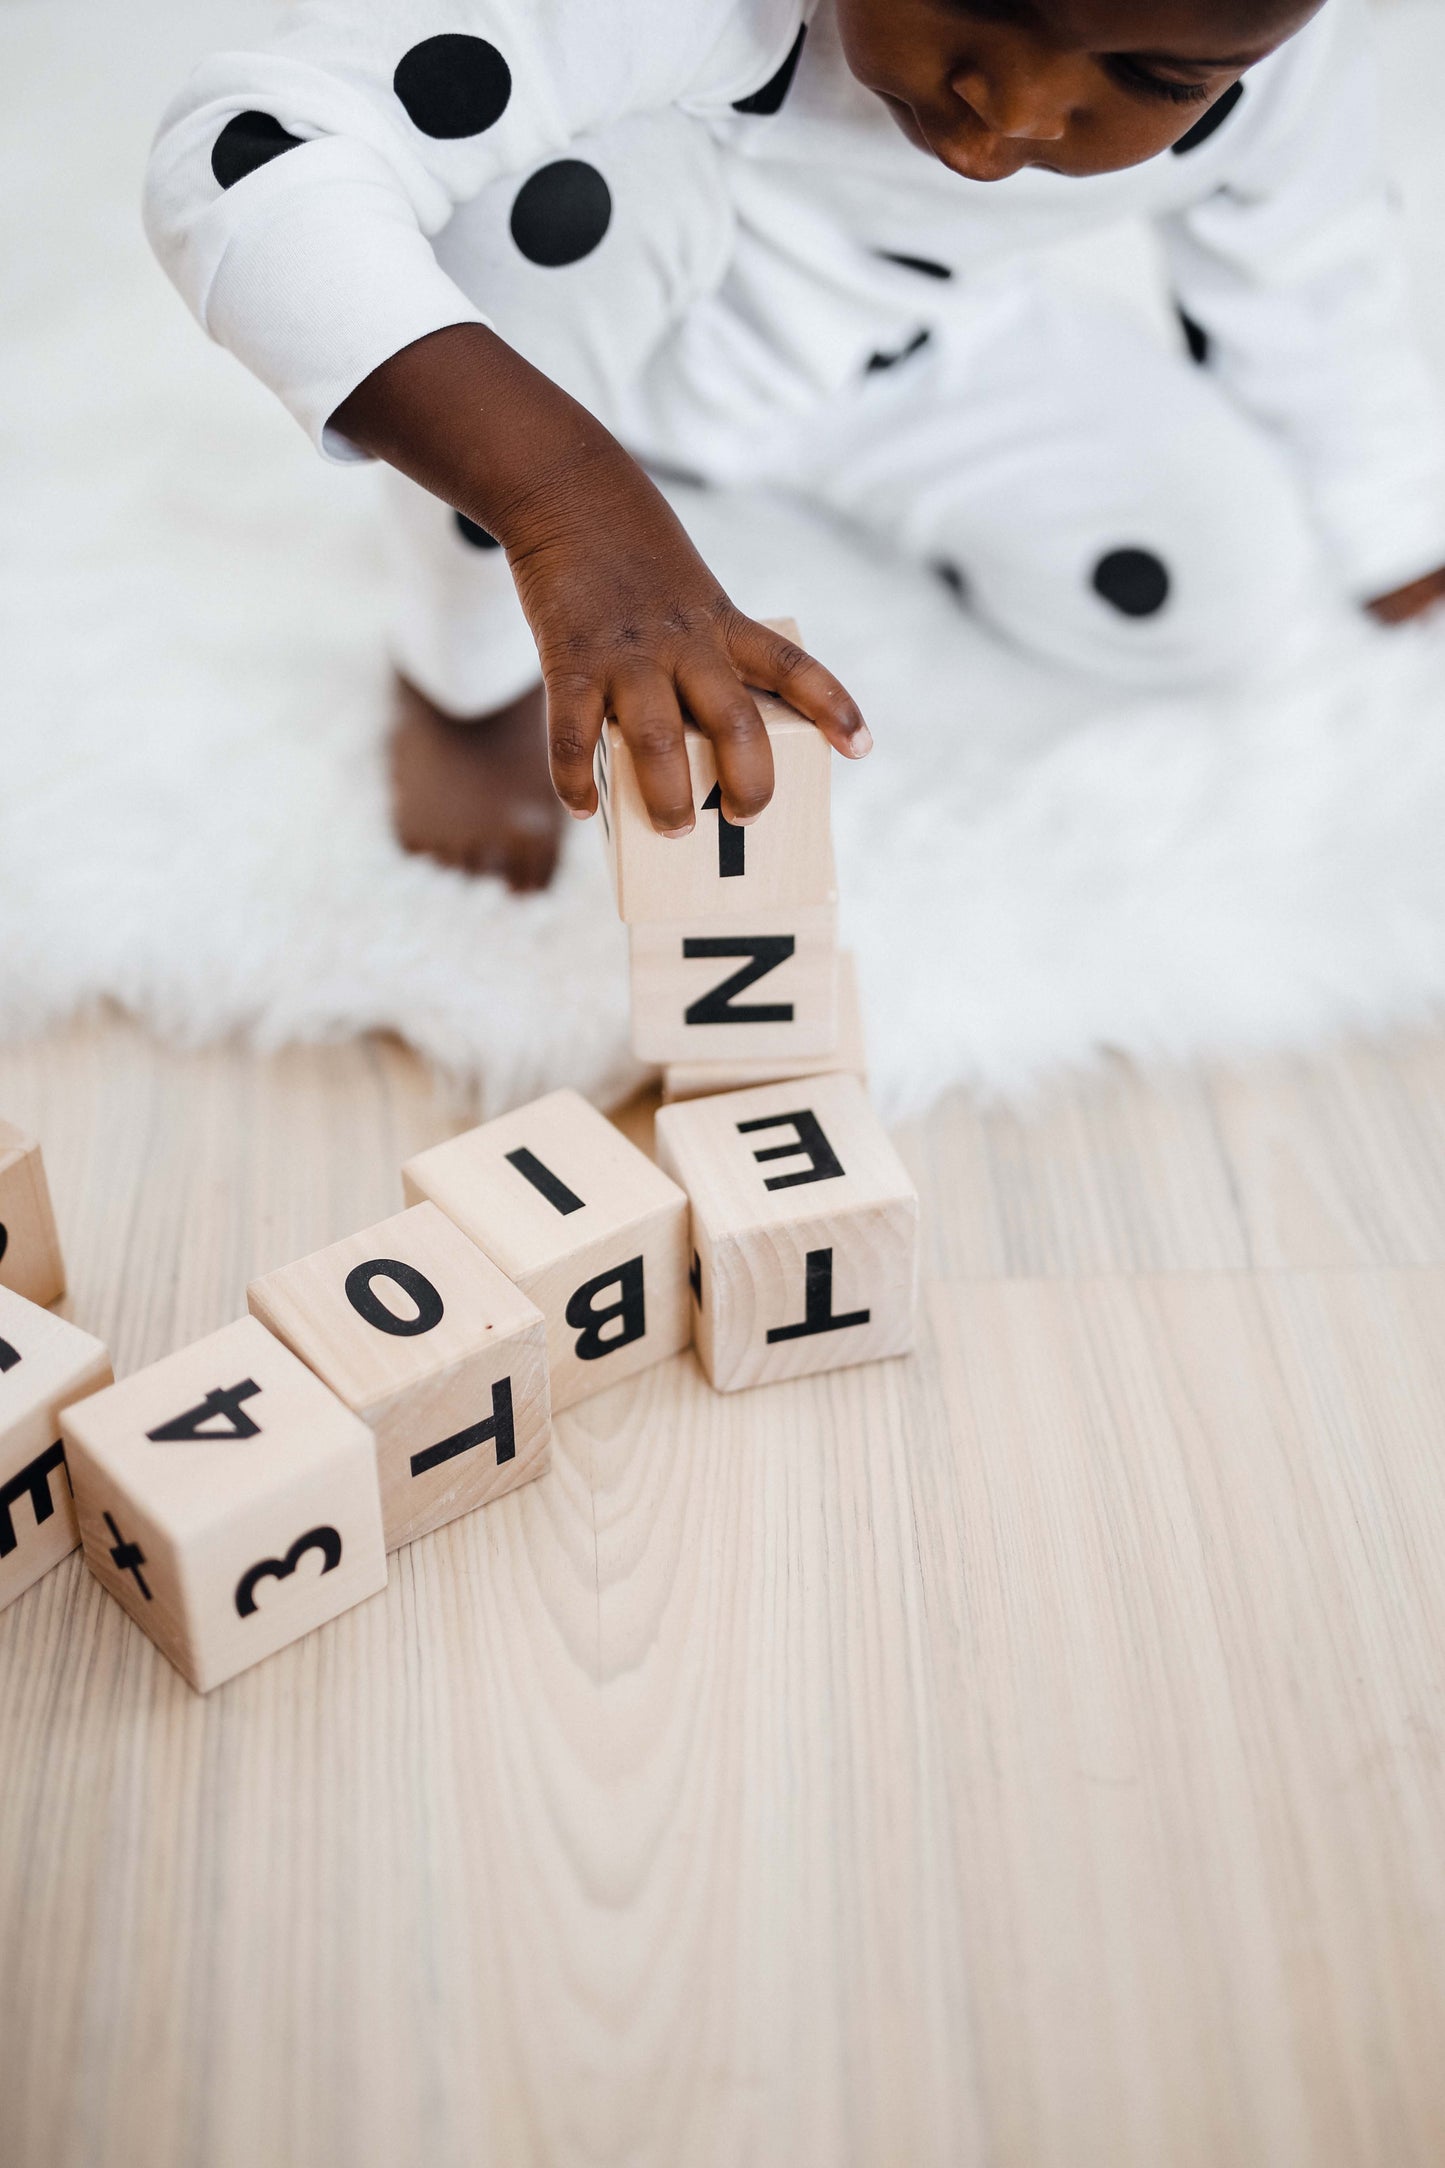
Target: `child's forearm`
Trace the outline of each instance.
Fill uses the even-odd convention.
[[[433,333],[389,358],[336,410],[332,424],[359,448],[385,460],[489,530],[503,546],[539,651],[547,692],[550,761],[558,796],[580,818],[596,810],[591,758],[605,713],[614,713],[634,754],[642,796],[655,826],[665,833],[687,832],[696,819],[681,720],[686,713],[714,739],[725,814],[739,823],[756,818],[771,797],[773,758],[748,684],[778,692],[816,723],[837,749],[858,758],[872,743],[861,715],[843,687],[814,658],[738,611],[706,567],[661,493],[601,423],[487,329],[465,323]]]

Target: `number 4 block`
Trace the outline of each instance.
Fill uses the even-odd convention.
[[[195,1687],[206,1692],[384,1587],[386,1568],[372,1432],[292,1353],[249,1316],[64,1411],[62,1427],[85,1558],[100,1582]]]
[[[714,1388],[725,1391],[900,1354],[912,1346],[916,1303],[919,1207],[913,1184],[856,1077],[833,1075],[663,1106],[655,1119],[659,1162],[686,1188],[691,1202],[696,1345]]]

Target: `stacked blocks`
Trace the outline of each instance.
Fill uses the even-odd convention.
[[[414,1156],[403,1169],[404,1211],[251,1282],[247,1316],[115,1385],[105,1348],[37,1305],[61,1294],[64,1276],[38,1146],[0,1124],[0,1608],[79,1543],[96,1578],[197,1689],[209,1690],[383,1588],[389,1552],[534,1479],[549,1465],[552,1415],[695,1344],[710,1382],[723,1392],[899,1354],[912,1345],[919,1201],[866,1093],[856,978],[837,948],[828,745],[811,723],[762,697],[775,763],[775,799],[746,831],[724,820],[709,741],[687,730],[699,826],[679,841],[653,834],[624,742],[609,724],[597,755],[603,831],[631,944],[635,1046],[666,1069],[655,1162],[573,1091],[558,1091]]]

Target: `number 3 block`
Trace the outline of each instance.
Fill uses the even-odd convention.
[[[61,1441],[60,1409],[111,1383],[110,1359],[102,1343],[8,1289],[0,1289],[0,1610],[78,1546],[80,1541]]]
[[[103,1585],[195,1687],[205,1692],[383,1588],[386,1574],[373,1435],[296,1356],[249,1316],[64,1411],[62,1428],[86,1561]]]
[[[692,1282],[699,1356],[714,1388],[724,1391],[904,1353],[913,1341],[918,1255],[918,1200],[909,1176],[856,1078],[833,1074],[662,1107],[655,1120],[659,1161],[686,1187],[692,1206]]]
[[[407,1199],[430,1199],[536,1303],[546,1318],[552,1409],[562,1409],[686,1347],[691,1336],[687,1276],[687,1202],[680,1189],[577,1093],[563,1089],[415,1156],[402,1171]]]
[[[544,1316],[432,1203],[424,1203],[257,1281],[248,1288],[248,1306],[264,1325],[297,1353],[370,1428],[375,1436],[386,1544],[390,1550],[505,1493],[544,1471],[551,1435]]]

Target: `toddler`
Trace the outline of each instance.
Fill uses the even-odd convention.
[[[268,46],[206,59],[164,118],[148,175],[147,224],[155,249],[200,322],[278,394],[327,458],[387,463],[398,685],[392,763],[397,831],[409,847],[534,888],[553,871],[561,805],[581,819],[596,810],[591,757],[605,714],[627,734],[654,826],[674,835],[693,825],[682,716],[714,739],[727,818],[754,820],[771,794],[771,758],[748,685],[779,691],[852,757],[871,743],[857,706],[822,664],[738,611],[702,562],[647,471],[793,490],[939,570],[982,618],[1015,643],[1124,687],[1190,687],[1228,680],[1333,588],[1397,622],[1445,597],[1445,450],[1432,387],[1408,329],[1362,0],[299,0]],[[1153,222],[1179,308],[1177,353],[1100,304],[1067,297],[1030,268],[1045,247],[1131,212]]]

